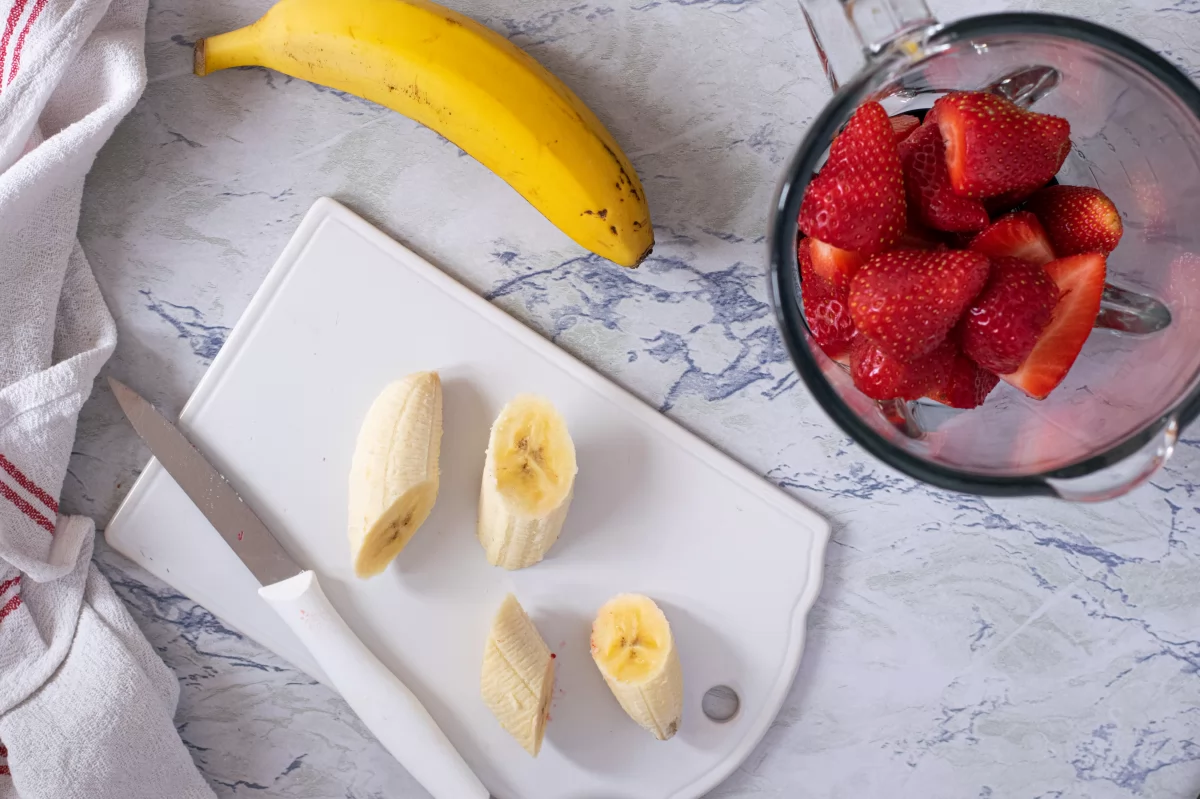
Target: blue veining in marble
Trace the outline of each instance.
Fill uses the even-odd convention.
[[[179,338],[186,339],[196,356],[209,363],[214,359],[229,335],[231,328],[223,325],[213,325],[205,324],[205,316],[198,308],[188,305],[180,305],[156,298],[151,290],[144,289],[139,292],[146,300],[145,307],[166,322],[177,331]],[[192,318],[185,319],[185,315]]]

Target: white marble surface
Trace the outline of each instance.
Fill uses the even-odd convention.
[[[459,0],[453,4],[513,38],[569,82],[612,128],[644,178],[659,241],[654,258],[633,273],[584,256],[496,178],[437,135],[367,102],[259,70],[236,70],[200,80],[189,73],[192,39],[250,22],[269,0],[155,1],[149,13],[149,89],[95,164],[85,197],[80,237],[120,327],[120,345],[108,369],[172,412],[180,409],[308,206],[321,194],[339,199],[476,290],[825,514],[835,522],[825,586],[811,618],[809,646],[787,704],[761,746],[713,797],[1196,797],[1200,784],[1200,443],[1194,430],[1154,483],[1115,503],[1087,508],[1046,501],[988,501],[928,489],[881,466],[834,428],[796,381],[765,303],[763,235],[777,172],[828,93],[793,0]],[[426,795],[368,735],[336,696],[101,545],[99,562],[182,684],[178,726],[205,776],[220,796],[417,797]],[[122,421],[107,389],[97,389],[83,416],[63,506],[105,522],[149,455]],[[1047,0],[1039,8],[1075,12],[1134,34],[1200,79],[1200,4],[1195,0],[1126,0],[1104,9]],[[943,18],[965,10],[942,2]]]

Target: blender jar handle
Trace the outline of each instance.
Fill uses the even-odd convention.
[[[827,78],[835,91],[893,42],[916,31],[925,29],[937,23],[923,0],[800,0],[800,4]]]

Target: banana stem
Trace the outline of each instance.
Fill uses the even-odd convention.
[[[239,66],[262,66],[258,56],[262,52],[259,34],[261,34],[258,23],[226,33],[198,40],[194,47],[194,73],[198,76],[204,76],[216,71]]]

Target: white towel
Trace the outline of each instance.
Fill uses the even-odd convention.
[[[143,47],[147,0],[0,0],[0,799],[149,799],[213,797],[172,725],[179,684],[149,645],[109,586],[90,563],[95,525],[87,518],[60,516],[57,504],[75,434],[77,415],[116,342],[116,330],[76,236],[84,178],[98,151],[145,86]]]

